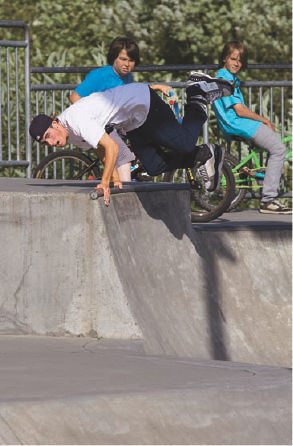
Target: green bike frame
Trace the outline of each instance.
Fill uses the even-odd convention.
[[[257,180],[261,180],[264,178],[265,174],[259,171],[266,169],[266,166],[261,166],[259,159],[258,154],[264,152],[264,149],[260,148],[253,148],[249,154],[244,159],[240,161],[238,165],[233,168],[232,171],[234,173],[236,186],[240,187],[244,189],[248,189],[252,187],[261,188],[262,185],[257,184]],[[242,179],[240,169],[244,167],[249,161],[253,162],[255,166],[253,169],[249,169],[253,176],[246,175]],[[288,136],[281,139],[281,141],[285,144],[292,141],[292,136]],[[292,149],[289,149],[286,153],[286,160],[288,161],[292,159]],[[223,176],[221,185],[225,186],[225,179]]]

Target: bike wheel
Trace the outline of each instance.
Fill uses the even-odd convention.
[[[235,195],[231,202],[231,204],[227,210],[228,212],[235,208],[243,201],[245,197],[247,192],[247,188],[242,188],[238,186],[238,181],[241,181],[241,184],[247,186],[248,183],[244,180],[248,177],[244,173],[240,173],[234,170],[235,184]],[[209,191],[204,191],[206,192],[200,194],[199,200],[202,207],[208,211],[210,211],[213,206],[214,208],[217,204],[214,205],[211,200]],[[229,166],[233,170],[239,163],[238,159],[232,155],[226,152],[225,157],[225,161]],[[223,178],[222,183],[221,189],[217,192],[218,195],[222,194],[225,187],[225,178]],[[220,201],[220,196],[218,198]]]
[[[191,221],[194,222],[203,223],[211,221],[218,218],[228,209],[235,194],[235,181],[234,176],[228,164],[224,160],[222,171],[223,177],[225,180],[225,187],[220,186],[219,190],[215,190],[214,192],[208,192],[204,187],[201,177],[197,174],[195,169],[191,169],[193,175],[196,181],[197,186],[191,185],[190,197],[191,205]],[[164,174],[163,180],[167,182],[179,182],[177,183],[190,182],[184,169],[179,169],[172,172],[168,172]]]
[[[54,152],[44,158],[39,164],[34,171],[33,178],[40,179],[47,179],[77,180],[101,179],[101,173],[97,165],[87,156],[79,152],[71,150],[61,150],[63,151]],[[85,168],[86,172],[82,173]]]
[[[234,171],[235,183],[235,195],[228,209],[228,211],[230,211],[240,205],[240,204],[245,198],[247,192],[247,188],[241,188],[241,186],[238,186],[238,180],[241,180],[241,184],[247,186],[248,183],[244,181],[246,180],[244,179],[248,177],[244,173],[240,173],[236,171]],[[239,164],[239,160],[234,156],[229,153],[225,153],[225,160],[229,165],[232,170]]]

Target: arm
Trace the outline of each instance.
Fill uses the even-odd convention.
[[[74,91],[70,96],[70,100],[71,104],[72,104],[79,100],[80,98],[81,100],[81,96],[77,93]]]
[[[274,131],[275,129],[274,125],[266,118],[259,115],[255,113],[251,110],[240,103],[233,105],[233,107],[237,116],[254,120],[259,121],[266,125],[272,130]]]
[[[118,153],[118,144],[106,133],[104,133],[99,142],[99,143],[105,151],[105,161],[104,170],[101,182],[96,188],[103,189],[104,193],[104,201],[106,205],[109,205],[110,197],[110,189],[109,185],[113,172]]]

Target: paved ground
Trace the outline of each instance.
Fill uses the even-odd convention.
[[[287,229],[292,227],[292,215],[282,215],[262,214],[257,209],[249,210],[241,210],[236,209],[231,212],[223,214],[220,218],[211,222],[203,224],[193,224],[193,228],[199,228],[203,230],[213,230],[217,229],[226,230],[248,230],[252,229],[257,230],[257,229],[261,230],[272,229],[272,230]]]
[[[141,341],[102,341],[84,338],[64,338],[8,336],[0,338],[0,444],[280,444],[291,444],[291,375],[289,369],[219,361],[207,361],[188,358],[145,354]]]

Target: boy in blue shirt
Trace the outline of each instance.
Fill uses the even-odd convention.
[[[128,84],[133,82],[133,76],[131,72],[135,66],[139,64],[140,60],[139,55],[139,49],[136,43],[132,39],[117,37],[111,44],[107,56],[107,65],[89,72],[84,80],[75,90],[70,97],[71,104],[83,97],[86,97],[93,93]]]
[[[71,95],[70,98],[71,104],[82,97],[87,96],[95,92],[103,91],[107,89],[113,88],[134,82],[132,73],[131,73],[135,66],[138,66],[140,62],[139,49],[135,41],[129,38],[123,37],[117,37],[111,42],[107,56],[107,61],[108,65],[91,71],[86,77],[84,81],[79,85]],[[168,91],[172,88],[167,85],[155,84],[150,87],[161,92],[169,97]]]
[[[220,69],[216,77],[225,79],[234,82],[234,94],[228,97],[223,97],[212,104],[213,109],[216,115],[220,129],[226,138],[231,140],[235,135],[252,141],[255,146],[263,148],[269,152],[268,163],[265,176],[260,207],[260,213],[281,214],[291,214],[293,211],[285,206],[277,200],[279,183],[285,159],[286,148],[276,134],[274,126],[268,119],[255,113],[245,106],[243,97],[240,88],[240,82],[236,74],[242,69],[247,69],[248,50],[241,41],[229,41],[225,45],[220,56],[219,65]]]

